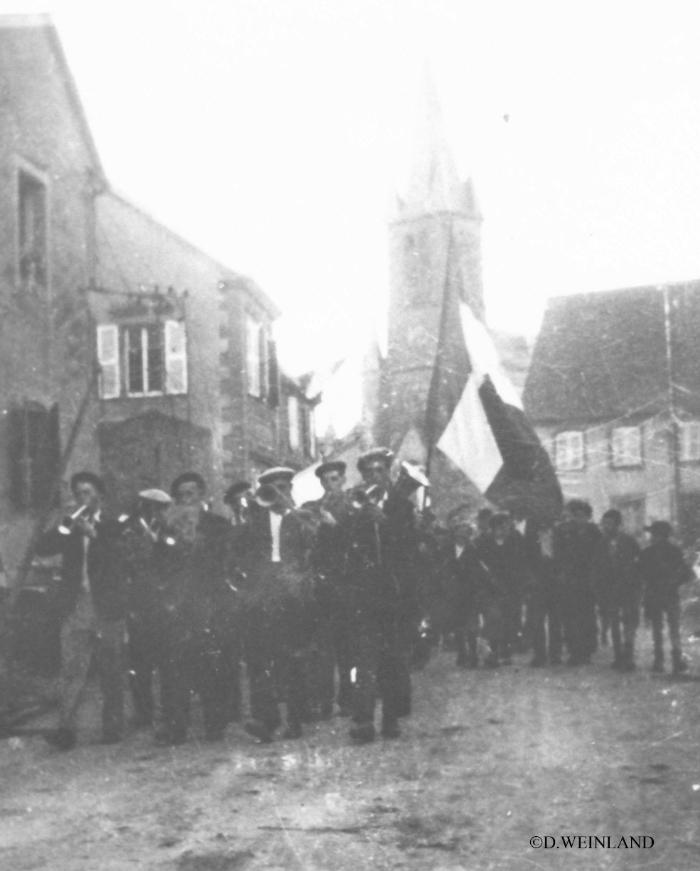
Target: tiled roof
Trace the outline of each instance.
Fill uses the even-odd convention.
[[[558,297],[550,301],[534,351],[523,397],[526,411],[536,423],[601,421],[656,413],[669,406],[672,380],[674,386],[673,397],[678,407],[692,413],[700,413],[700,281]],[[665,296],[669,302],[669,330],[666,329]],[[669,347],[672,372],[669,372]]]

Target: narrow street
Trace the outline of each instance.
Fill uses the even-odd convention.
[[[525,869],[529,868],[694,869],[700,866],[700,699],[696,676],[700,662],[700,644],[688,643],[692,675],[683,681],[649,673],[650,650],[643,646],[638,672],[625,676],[609,669],[609,651],[600,651],[590,668],[529,669],[524,655],[512,667],[474,672],[457,670],[446,652],[435,657],[415,679],[415,711],[400,740],[357,748],[348,745],[346,720],[308,727],[305,740],[256,747],[238,726],[230,728],[224,745],[191,744],[175,749],[156,748],[147,733],[134,733],[120,747],[97,746],[98,730],[89,726],[94,704],[86,706],[82,744],[73,754],[55,755],[38,736],[0,741],[0,867],[9,871],[160,869],[179,871],[223,871],[267,869],[354,871],[358,869]],[[566,848],[534,849],[528,843],[533,835],[568,835],[653,836],[651,849]]]

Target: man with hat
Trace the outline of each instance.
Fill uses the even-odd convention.
[[[638,565],[640,550],[634,538],[623,531],[621,511],[609,508],[601,517],[602,536],[594,549],[592,563],[592,580],[600,610],[611,630],[614,654],[612,667],[624,671],[631,671],[635,669],[634,652],[635,635],[639,622],[639,611],[641,588]]]
[[[595,611],[595,596],[591,571],[593,555],[602,534],[592,520],[592,511],[590,504],[581,499],[573,499],[567,502],[565,519],[555,527],[553,538],[553,557],[557,583],[561,592],[562,617],[564,628],[564,636],[569,656],[567,665],[587,665],[597,645],[597,631]]]
[[[216,633],[216,618],[227,606],[228,600],[233,594],[226,582],[226,549],[229,526],[225,519],[209,511],[205,502],[206,485],[201,475],[188,471],[175,479],[170,490],[174,503],[168,514],[168,522],[174,545],[161,549],[161,590],[159,606],[164,642],[160,667],[163,723],[156,737],[158,744],[178,744],[186,741],[190,690],[196,689],[202,704],[206,740],[221,740],[227,722],[226,697],[219,639]]]
[[[321,499],[306,503],[301,507],[311,512],[317,529],[311,554],[311,563],[314,579],[314,594],[317,607],[317,623],[312,648],[311,671],[314,700],[319,706],[318,716],[322,719],[332,717],[335,694],[335,673],[337,668],[339,681],[337,700],[341,716],[350,716],[352,694],[349,619],[344,579],[349,543],[349,527],[352,508],[349,496],[344,490],[346,479],[346,463],[340,460],[330,460],[321,463],[314,471],[325,493]]]
[[[125,574],[120,544],[121,532],[118,523],[103,512],[104,484],[95,473],[84,471],[72,475],[70,486],[78,509],[57,528],[46,533],[39,542],[36,552],[40,556],[62,555],[62,568],[58,599],[61,616],[61,671],[59,681],[59,727],[46,738],[57,749],[70,751],[76,744],[77,713],[93,659],[98,671],[103,702],[102,717],[102,742],[111,744],[121,740],[123,727],[123,641],[125,630]]]
[[[680,635],[680,604],[679,587],[693,579],[693,571],[685,561],[680,547],[671,541],[672,527],[667,521],[655,521],[645,528],[650,537],[650,544],[642,550],[639,562],[639,569],[643,586],[643,596],[645,615],[651,621],[654,645],[653,671],[660,672],[664,671],[663,630],[663,621],[666,616],[671,649],[673,674],[678,674],[688,669],[682,654]]]
[[[223,498],[223,502],[228,508],[230,512],[230,522],[233,527],[239,527],[245,524],[248,505],[251,498],[251,484],[247,481],[238,481],[231,485],[226,491]]]
[[[377,694],[382,700],[382,736],[392,739],[400,734],[398,718],[411,712],[409,658],[413,639],[412,622],[415,617],[417,546],[414,506],[408,498],[393,487],[391,478],[392,452],[385,448],[375,448],[362,455],[357,464],[364,481],[365,492],[356,494],[357,509],[354,515],[350,535],[347,581],[352,600],[351,614],[353,645],[353,660],[356,670],[356,683],[354,693],[354,725],[350,732],[351,740],[360,744],[375,740],[374,712]]]
[[[248,733],[264,743],[270,742],[281,723],[277,689],[287,706],[286,738],[300,738],[307,703],[306,690],[308,649],[313,626],[308,558],[311,541],[309,524],[294,506],[291,493],[294,470],[286,467],[273,467],[259,476],[256,497],[251,505],[239,555],[245,630],[244,647],[250,690],[251,720],[244,725]]]
[[[166,515],[173,499],[165,492],[155,487],[139,491],[137,503],[132,513],[118,518],[122,526],[127,582],[127,622],[129,681],[134,705],[134,725],[138,727],[153,726],[155,709],[153,694],[153,674],[161,658],[162,640],[158,615],[158,599],[160,580],[159,548],[175,541],[167,532]]]

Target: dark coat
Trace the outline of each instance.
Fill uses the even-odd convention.
[[[441,571],[448,600],[456,614],[461,619],[468,614],[481,611],[495,594],[493,579],[488,569],[481,559],[474,544],[468,543],[457,558],[454,541],[450,540],[443,545]]]
[[[480,539],[476,549],[477,556],[487,568],[493,580],[493,584],[500,595],[516,597],[522,595],[529,582],[530,574],[525,543],[522,535],[518,531],[514,531],[506,537],[502,544],[498,544],[492,536],[485,536]]]
[[[602,608],[625,604],[638,604],[641,591],[641,580],[639,572],[639,564],[640,548],[633,537],[621,532],[614,540],[602,535],[594,547],[591,565],[592,582],[598,602]]]
[[[391,612],[408,614],[416,607],[418,559],[418,546],[413,503],[393,492],[389,492],[381,510],[371,505],[364,507],[353,513],[347,567],[347,584],[350,589],[356,613]]]
[[[161,541],[155,547],[155,556],[158,566],[159,583],[158,598],[159,611],[174,641],[200,636],[211,631],[233,594],[226,581],[226,551],[230,526],[224,518],[209,512],[201,511],[194,540],[190,542],[184,541],[173,532],[176,542],[172,547]]]
[[[98,617],[107,620],[124,619],[126,612],[126,571],[121,540],[123,531],[116,521],[103,516],[95,525],[96,537],[89,540],[87,564],[93,606]],[[35,550],[38,556],[62,555],[61,579],[57,599],[58,610],[63,620],[73,612],[82,586],[84,555],[84,537],[77,529],[65,536],[55,529],[42,536]]]
[[[642,550],[639,560],[639,570],[643,586],[645,609],[651,612],[662,609],[677,600],[679,586],[693,579],[694,575],[684,558],[680,547],[670,542],[663,541],[651,544]]]
[[[559,584],[566,588],[593,594],[591,570],[594,554],[602,536],[598,527],[590,522],[579,526],[567,520],[555,526],[553,538],[553,548],[554,570]]]

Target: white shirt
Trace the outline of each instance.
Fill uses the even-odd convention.
[[[82,590],[88,594],[90,591],[90,584],[88,570],[88,555],[91,539],[89,535],[83,535],[83,552],[82,575]],[[93,523],[99,522],[101,513],[99,510],[94,514]]]
[[[283,515],[273,511],[269,511],[271,538],[271,560],[273,563],[277,563],[281,562],[280,545],[280,532]]]
[[[458,544],[455,544],[455,553],[456,559],[459,559],[464,551],[466,546]]]

